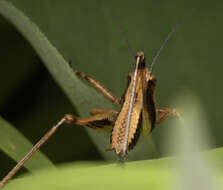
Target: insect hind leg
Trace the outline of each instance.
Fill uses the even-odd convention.
[[[7,183],[20,169],[33,155],[37,150],[39,150],[42,145],[54,134],[57,130],[58,129],[63,125],[61,124],[67,123],[69,124],[75,122],[77,118],[70,114],[67,114],[54,126],[36,143],[33,147],[25,156],[22,160],[18,162],[16,166],[6,175],[0,183],[0,188],[4,186],[6,182]]]
[[[76,120],[74,124],[84,126],[86,126],[97,131],[110,132],[111,132],[113,126],[115,122],[118,115],[118,112],[114,110],[110,109],[92,109],[90,113],[91,115],[90,117],[86,118],[81,118],[77,117]]]
[[[88,118],[80,118],[75,116],[71,114],[67,114],[54,126],[41,138],[25,156],[26,157],[22,158],[20,162],[4,177],[2,181],[0,181],[0,188],[4,186],[21,168],[33,155],[36,151],[40,149],[40,148],[57,130],[58,129],[64,125],[62,124],[72,124],[76,125],[87,126],[93,129],[97,129],[110,132],[115,121],[117,116],[118,112],[114,110],[109,110],[95,109],[95,111],[93,111],[94,115]]]

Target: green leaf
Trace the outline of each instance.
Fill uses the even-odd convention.
[[[82,163],[70,164],[62,167],[57,171],[44,170],[39,172],[38,175],[24,177],[19,179],[14,180],[5,186],[5,190],[16,189],[18,190],[23,189],[30,189],[34,190],[45,189],[49,190],[70,189],[83,189],[87,190],[102,189],[114,189],[118,190],[125,189],[138,189],[167,190],[169,189],[174,190],[185,189],[183,188],[179,188],[179,178],[180,174],[178,170],[175,165],[175,163],[178,158],[167,158],[161,159],[142,161],[132,162],[127,163],[124,165],[112,164],[108,165],[96,163]],[[223,173],[216,173],[214,178],[217,184],[222,186]],[[217,150],[219,154],[223,155],[223,148]],[[214,150],[207,153],[208,155],[212,155],[215,150]],[[195,187],[200,186],[197,183]]]
[[[190,91],[185,89],[175,97],[174,101],[178,108],[183,108],[184,110],[179,120],[172,120],[170,126],[171,124],[174,128],[168,132],[166,142],[165,140],[166,149],[170,152],[174,153],[179,156],[175,160],[175,164],[179,174],[179,184],[184,187],[181,189],[201,189],[206,190],[213,189],[217,190],[223,188],[219,188],[215,177],[212,176],[218,176],[218,172],[215,166],[222,166],[217,164],[221,154],[223,153],[222,148],[218,150],[219,156],[214,152],[217,150],[208,151],[201,153],[202,151],[210,149],[213,146],[209,135],[207,117],[201,104],[198,98]],[[213,152],[216,156],[213,158]]]
[[[54,190],[58,189],[92,189],[90,190],[99,189],[118,189],[142,189],[151,189],[155,190],[160,189],[170,189],[174,179],[174,175],[172,170],[168,169],[168,165],[164,164],[159,164],[163,161],[144,161],[140,162],[130,163],[122,166],[111,164],[113,165],[106,165],[93,163],[77,164],[70,164],[65,167],[63,167],[57,172],[53,172],[49,170],[45,170],[41,172],[37,175],[31,176],[26,177],[15,180],[5,186],[5,190],[15,189],[19,190],[28,188],[33,190],[42,189]]]
[[[90,108],[104,107],[105,108],[113,107],[102,95],[98,93],[93,89],[91,87],[87,86],[76,77],[66,61],[65,61],[63,57],[53,45],[49,41],[34,23],[19,10],[10,3],[4,0],[0,0],[0,14],[13,24],[29,42],[43,61],[45,65],[51,74],[58,83],[72,103],[72,104],[76,106],[81,116],[88,115]],[[150,139],[144,138],[137,147],[131,154],[129,158],[134,160],[157,156],[156,150],[150,136]],[[103,134],[98,134],[91,130],[87,130],[95,143],[102,154],[106,159],[117,159],[113,152],[108,152],[104,151],[109,145],[109,135]]]
[[[171,133],[167,134],[167,138],[165,144],[169,145],[170,150],[178,148],[177,153],[182,153],[181,156],[170,157],[161,159],[149,160],[116,164],[94,163],[74,163],[63,166],[57,170],[52,171],[48,169],[41,171],[36,175],[28,175],[25,177],[14,180],[5,187],[5,189],[21,189],[28,188],[33,190],[42,189],[52,190],[59,189],[92,189],[147,189],[158,190],[169,189],[173,190],[200,189],[212,189],[216,190],[221,189],[223,176],[222,169],[222,164],[223,148],[214,149],[210,151],[201,152],[201,144],[206,144],[208,137],[204,137],[204,133],[206,122],[202,110],[198,102],[195,98],[188,96],[190,98],[185,98],[184,106],[185,110],[184,116],[181,122],[173,122],[173,126],[179,128],[179,132],[175,136]],[[182,96],[180,96],[175,100],[181,100]],[[180,103],[177,101],[177,105],[183,105]],[[220,167],[220,170],[215,169]]]
[[[32,147],[32,144],[18,131],[10,124],[1,117],[0,118],[0,148],[8,155],[16,161],[20,161],[25,155]],[[50,160],[43,154],[39,151],[33,156],[33,158],[25,164],[25,166],[29,171],[33,172],[37,169],[41,167],[55,168],[54,167],[54,166]]]

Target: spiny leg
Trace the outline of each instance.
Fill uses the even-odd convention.
[[[157,125],[168,119],[172,117],[179,117],[177,118],[182,119],[180,113],[175,110],[177,109],[167,108],[159,108],[157,109],[156,110],[156,123]]]
[[[3,179],[0,183],[0,188],[4,186],[20,169],[33,155],[56,131],[59,128],[65,123],[70,124],[74,124],[83,126],[87,126],[93,129],[98,129],[102,131],[111,131],[114,122],[115,122],[118,112],[113,110],[105,110],[97,109],[100,110],[100,111],[92,116],[88,118],[81,118],[74,116],[70,114],[66,114],[61,120],[46,133],[33,147],[24,157],[21,161],[17,163],[17,164]]]
[[[113,103],[118,106],[121,106],[121,100],[117,97],[114,95],[107,89],[97,81],[91,77],[83,73],[84,72],[75,71],[76,75],[80,77],[81,78],[85,79],[87,81],[95,88],[104,95],[107,99]]]
[[[68,62],[68,63],[73,71],[74,71],[77,76],[86,80],[87,81],[95,88],[100,92],[110,101],[116,105],[121,106],[121,100],[117,97],[114,95],[107,89],[96,80],[82,72],[76,71],[73,69],[70,59]]]
[[[20,162],[18,162],[16,166],[8,173],[6,177],[4,177],[2,181],[0,183],[0,188],[4,186],[4,184],[12,178],[17,172],[25,163],[26,161],[30,159],[35,152],[49,139],[63,123],[70,123],[74,122],[74,117],[72,115],[68,114],[69,115],[66,115],[54,126],[36,143],[33,147],[25,156]]]

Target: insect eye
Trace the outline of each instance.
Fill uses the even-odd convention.
[[[138,68],[140,69],[144,69],[145,67],[145,60],[144,53],[142,52],[138,52],[136,56],[135,57],[136,62],[139,57],[139,63]]]
[[[135,58],[136,60],[139,56],[140,58],[140,60],[144,60],[145,59],[144,54],[141,50],[140,52],[137,52],[137,56],[136,54]]]

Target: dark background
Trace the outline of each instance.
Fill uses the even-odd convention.
[[[90,0],[86,1],[58,0],[40,0],[36,1],[24,0],[12,0],[13,4],[24,12],[31,20],[35,22],[52,43],[67,60],[72,60],[73,68],[85,72],[98,80],[117,95],[121,96],[125,88],[127,75],[133,68],[131,57],[124,42],[123,37],[105,7],[109,7],[116,20],[121,26],[135,52],[140,50],[144,51],[147,57],[147,64],[149,65],[153,57],[168,33],[184,13],[198,2],[193,0],[153,1],[140,0],[136,1],[100,1]],[[158,77],[157,90],[157,105],[164,107],[171,106],[170,101],[178,91],[185,88],[191,90],[200,100],[206,113],[209,126],[209,132],[215,147],[223,146],[221,117],[222,99],[222,53],[223,29],[222,25],[223,11],[223,1],[201,1],[200,6],[188,15],[169,42],[154,67],[154,74]],[[77,113],[78,108],[74,108],[48,72],[35,52],[26,40],[16,30],[13,26],[0,16],[1,53],[0,76],[0,115],[19,129],[31,142],[35,142],[66,113]],[[69,127],[69,130],[65,128],[55,135],[41,150],[55,163],[59,163],[77,160],[98,160],[103,158],[84,129],[80,127]],[[2,152],[0,152],[0,160],[1,166],[0,175],[3,175],[16,163]],[[154,131],[153,135],[156,146],[161,149],[161,140],[168,130],[164,124]]]

